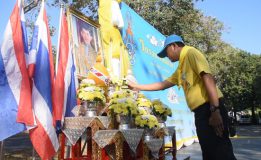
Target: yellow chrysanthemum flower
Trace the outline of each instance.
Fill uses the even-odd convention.
[[[142,116],[137,116],[135,119],[135,124],[140,127],[146,127],[150,128],[150,129],[158,126],[158,122],[156,117],[152,115],[140,115]]]
[[[102,88],[95,86],[95,82],[92,80],[88,79],[84,79],[84,81],[83,79],[80,85],[80,87],[77,94],[78,98],[84,101],[96,101],[104,103],[106,102],[106,99],[104,95],[104,90]]]
[[[152,104],[150,100],[145,98],[138,98],[137,101],[137,105],[140,107],[152,107]]]
[[[152,100],[153,107],[153,111],[154,115],[155,115],[164,121],[166,121],[167,117],[167,116],[171,116],[172,114],[171,110],[168,106],[164,104],[159,100],[158,99],[153,101]]]

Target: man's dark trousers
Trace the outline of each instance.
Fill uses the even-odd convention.
[[[236,160],[235,156],[234,156],[232,144],[229,138],[228,125],[228,116],[227,111],[224,106],[223,100],[221,98],[220,100],[220,113],[222,117],[223,121],[224,128],[224,132],[222,137],[217,136],[213,127],[209,125],[209,119],[211,114],[210,109],[210,105],[209,103],[205,103],[197,108],[193,111],[195,114],[195,123],[198,137],[202,152],[203,160]]]

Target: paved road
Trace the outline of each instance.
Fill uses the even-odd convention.
[[[32,159],[32,155],[36,155],[35,157],[39,157],[37,155],[33,149],[31,141],[30,141],[28,133],[20,133],[5,140],[4,143],[3,152],[5,156],[4,157],[0,157],[0,160],[4,159],[5,160],[27,160]],[[38,159],[40,158],[35,158]]]
[[[238,160],[261,160],[261,125],[257,126],[251,125],[253,126],[248,126],[244,125],[246,126],[238,126],[237,129],[237,137],[231,139],[233,144],[234,150],[234,152]],[[5,143],[4,149],[5,155],[5,160],[27,160],[32,159],[31,155],[32,157],[33,152],[31,143],[29,139],[28,134],[22,133],[17,135],[6,140]],[[178,155],[177,156],[178,160],[182,160],[189,156],[191,160],[202,160],[201,152],[200,147],[198,143],[195,143],[191,145],[183,148],[178,151]],[[169,156],[165,159],[170,160],[172,160],[171,156]],[[38,159],[40,158],[35,158]],[[0,159],[1,160],[1,156]]]
[[[238,126],[237,129],[237,137],[231,139],[233,146],[235,155],[238,160],[261,160],[261,125],[253,125],[249,126],[246,125],[242,126]],[[188,157],[189,155],[191,160],[202,160],[201,152],[200,147],[198,143],[195,143],[190,146],[183,148],[178,151],[178,157],[177,155],[178,160],[182,160],[187,157]]]

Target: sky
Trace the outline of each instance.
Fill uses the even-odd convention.
[[[203,14],[207,16],[211,16],[216,18],[223,23],[225,27],[225,31],[222,36],[222,39],[226,42],[232,45],[233,47],[238,48],[253,54],[261,54],[261,21],[259,16],[261,15],[261,0],[204,0],[203,2],[200,0],[195,3],[195,7],[203,12]],[[0,43],[2,43],[4,31],[10,15],[15,4],[16,0],[0,0]],[[47,7],[47,12],[51,17],[51,24],[56,27],[56,31],[54,37],[52,37],[52,44],[55,45],[57,44],[57,38],[59,15],[59,8],[52,7],[51,9]]]
[[[4,35],[4,31],[7,24],[12,11],[16,2],[16,0],[0,0],[0,44],[2,43]],[[54,35],[52,38],[52,45],[54,45],[56,46],[58,42],[58,32],[59,24],[60,12],[60,8],[58,7],[50,7],[46,5],[46,11],[49,16],[50,14],[50,17],[48,17],[52,20],[50,22],[52,26],[56,27],[56,32],[55,30]],[[32,14],[30,14],[26,13],[25,15],[27,19],[29,17],[27,16],[32,16]],[[28,29],[27,32],[29,32]]]
[[[253,54],[261,54],[261,18],[260,20],[261,12],[261,0],[204,0],[203,2],[199,0],[199,1],[195,3],[195,7],[203,12],[205,15],[214,17],[221,21],[225,25],[226,31],[223,33],[222,38],[224,41],[230,44],[234,47],[244,50]]]

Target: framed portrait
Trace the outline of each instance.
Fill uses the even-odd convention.
[[[76,73],[79,78],[83,78],[88,76],[87,75],[91,67],[93,67],[96,62],[96,59],[99,54],[101,54],[102,49],[101,45],[100,30],[100,25],[96,22],[85,16],[85,15],[78,11],[72,8],[69,8],[68,11],[71,35],[72,35],[72,46],[74,58],[76,69]]]

